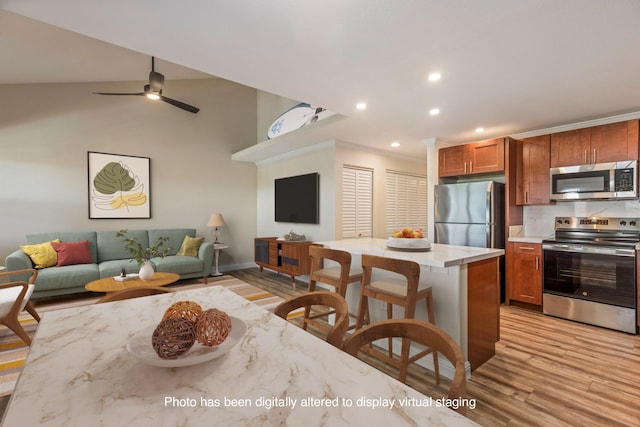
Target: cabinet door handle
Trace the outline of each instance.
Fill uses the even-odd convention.
[[[526,247],[522,246],[518,248],[521,250],[525,250],[532,251],[536,249],[532,247]]]
[[[473,173],[473,167],[472,163],[474,162],[470,161],[469,164],[470,162],[470,173]]]
[[[588,150],[585,150],[584,153],[584,163],[587,164],[589,163],[588,158]]]
[[[465,160],[464,165],[464,172],[466,175],[467,171],[467,163]]]
[[[535,262],[536,268],[535,266],[537,272],[539,269],[539,256],[536,255]]]
[[[529,203],[528,202],[528,193],[529,192],[525,191],[524,200],[525,204]]]
[[[594,163],[595,165],[596,161],[596,150],[594,147],[593,152],[593,156],[592,163]]]

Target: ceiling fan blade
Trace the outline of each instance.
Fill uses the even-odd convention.
[[[187,111],[196,114],[199,110],[199,108],[192,106],[187,104],[164,96],[160,96],[161,100],[177,107]]]
[[[93,94],[108,95],[132,95],[141,96],[146,94],[144,92],[134,93],[111,93],[97,92],[93,92]]]

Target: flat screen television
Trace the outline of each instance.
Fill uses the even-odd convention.
[[[275,221],[279,222],[319,224],[319,173],[311,173],[297,176],[275,179]]]

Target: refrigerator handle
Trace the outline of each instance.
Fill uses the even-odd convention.
[[[492,232],[494,225],[494,221],[492,209],[493,203],[492,197],[493,191],[493,185],[490,185],[486,192],[486,215],[485,215],[487,223],[486,230],[486,247],[491,249],[494,245],[492,239]]]
[[[493,224],[494,220],[493,216],[494,214],[492,210],[493,206],[493,197],[492,199],[493,191],[493,186],[489,186],[489,187],[486,192],[486,198],[485,202],[486,210],[485,216],[487,224]]]

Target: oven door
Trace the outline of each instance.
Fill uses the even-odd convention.
[[[543,291],[547,293],[623,307],[636,308],[636,266],[635,251],[631,249],[615,249],[591,248],[583,246],[576,248],[567,249],[561,247],[566,245],[543,245]]]

